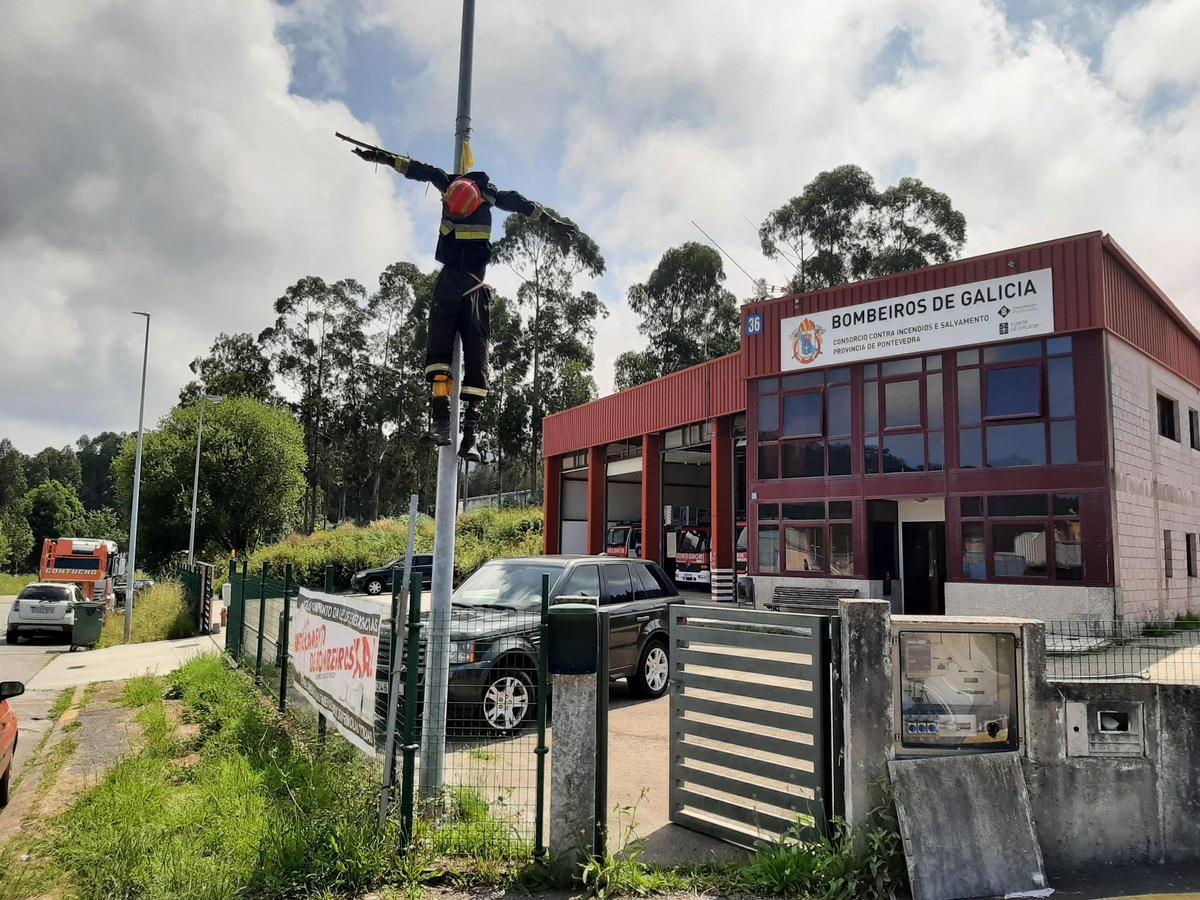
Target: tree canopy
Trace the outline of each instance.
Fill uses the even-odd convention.
[[[857,165],[846,164],[818,174],[800,193],[770,213],[758,229],[763,252],[770,258],[782,259],[795,268],[789,286],[793,291],[804,292],[835,286],[856,279],[877,277],[949,261],[962,250],[966,236],[966,219],[954,208],[949,197],[913,177],[902,178],[897,185],[878,191],[871,175]]]
[[[304,486],[305,455],[303,430],[287,410],[269,406],[249,398],[233,397],[223,403],[206,407],[200,467],[196,544],[198,551],[208,548],[226,555],[230,549],[242,553],[266,540],[277,539],[299,524]],[[187,549],[195,447],[199,411],[196,406],[176,407],[144,436],[140,510],[139,548],[149,568],[164,564],[175,552]],[[121,508],[127,510],[131,501],[135,448],[134,439],[125,443],[113,466]]]
[[[632,286],[627,295],[630,307],[642,317],[638,330],[650,340],[645,351],[625,351],[616,360],[616,387],[624,389],[738,350],[739,311],[735,295],[723,286],[725,274],[720,254],[713,248],[693,241],[666,251],[646,281]]]
[[[223,396],[243,396],[265,403],[278,402],[280,398],[275,387],[270,358],[253,335],[244,332],[231,335],[223,332],[215,338],[207,355],[194,358],[188,367],[198,378],[190,382],[180,391],[180,404],[195,403],[202,392]]]

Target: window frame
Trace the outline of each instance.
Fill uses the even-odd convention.
[[[1197,533],[1187,532],[1185,536],[1186,573],[1188,578],[1197,578]]]
[[[1165,529],[1162,531],[1163,539],[1163,562],[1165,578],[1171,579],[1175,578],[1174,571],[1173,548],[1172,533],[1170,529]]]
[[[893,476],[926,474],[946,471],[946,389],[947,381],[944,355],[938,352],[887,360],[873,368],[864,367],[859,395],[863,408],[863,433],[860,457],[864,476]],[[917,424],[888,426],[887,421],[887,388],[891,383],[916,382],[918,390],[919,420]],[[921,469],[904,472],[887,471],[884,466],[886,439],[920,435],[923,456]],[[931,379],[935,379],[941,387],[942,425],[930,426],[929,416]],[[934,435],[940,435],[942,464],[940,468],[931,468],[931,441],[937,440]],[[913,361],[921,363],[918,369],[884,374],[888,363],[908,363]],[[871,431],[866,410],[868,391],[875,394],[876,411],[875,428]],[[868,466],[870,450],[874,451],[874,467]]]
[[[797,504],[821,504],[823,516],[810,518],[786,517],[785,509],[786,504],[780,501],[764,501],[756,505],[754,512],[754,521],[756,573],[794,577],[850,578],[859,577],[856,548],[857,538],[854,497],[844,497],[824,500],[797,501]],[[786,568],[786,535],[789,528],[810,528],[820,531],[823,567],[818,570],[794,570]],[[834,527],[850,526],[850,575],[832,574],[830,562],[832,557]],[[762,569],[761,534],[764,529],[773,530],[777,534],[774,570]],[[848,502],[850,512],[849,516],[833,516],[832,506]],[[766,518],[760,513],[764,507],[773,510]]]
[[[1200,411],[1189,408],[1189,435],[1191,449],[1200,450]]]
[[[958,507],[959,578],[962,582],[1078,586],[1089,584],[1086,559],[1082,551],[1086,544],[1083,534],[1083,493],[1031,491],[1016,493],[974,494],[955,497]],[[1021,576],[995,575],[995,555],[994,526],[1028,526],[1036,523],[1044,533],[1045,575]],[[1058,577],[1057,526],[1059,522],[1075,522],[1079,523],[1080,577],[1076,579]],[[990,515],[988,502],[994,497],[1009,497],[1013,496],[1043,496],[1046,501],[1045,513],[1029,515],[1012,514]],[[969,525],[982,525],[984,545],[984,578],[973,578],[966,575],[964,528]],[[1075,513],[1055,512],[1055,497],[1075,497]],[[981,500],[980,515],[964,514],[964,501]]]
[[[1179,404],[1178,400],[1156,389],[1156,411],[1158,435],[1173,442],[1182,444],[1179,416]],[[1165,403],[1170,412],[1171,434],[1166,434],[1163,429],[1164,421]]]
[[[754,388],[755,480],[795,480],[850,477],[855,475],[853,460],[854,409],[853,404],[853,364],[800,373],[821,378],[821,384],[802,384],[788,388],[787,379],[799,373],[760,379]],[[785,411],[787,398],[811,394],[818,395],[820,407],[820,432],[791,434],[785,433]],[[785,446],[817,445],[820,449],[821,466],[819,474],[787,475],[785,467]],[[846,389],[852,406],[848,422],[851,432],[834,434],[830,432],[829,391],[840,388]],[[830,473],[830,442],[850,444],[851,450],[850,472]],[[762,404],[773,402],[776,425],[773,438],[763,439],[760,424]],[[764,473],[763,458],[771,459],[770,471]]]

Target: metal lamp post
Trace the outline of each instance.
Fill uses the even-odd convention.
[[[218,404],[225,398],[221,396],[202,393],[200,399],[200,412],[197,436],[194,476],[191,511],[188,553],[188,566],[194,565],[194,551],[197,514],[198,486],[200,465],[201,446],[204,420],[204,412],[206,403]]]
[[[133,315],[145,317],[145,331],[143,360],[134,476],[133,485],[126,588],[124,627],[124,640],[127,644],[131,638],[135,583],[138,514],[143,440],[144,407],[149,335],[151,313],[134,311]]]

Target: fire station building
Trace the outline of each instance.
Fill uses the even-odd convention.
[[[1200,333],[1110,236],[1095,232],[966,259],[899,275],[744,305],[740,351],[547,418],[544,425],[546,552],[601,553],[614,532],[638,535],[627,552],[660,562],[681,581],[700,581],[716,600],[733,600],[736,576],[746,575],[761,606],[780,585],[809,586],[889,598],[896,610],[916,614],[1030,615],[1045,619],[1162,619],[1200,608],[1197,547],[1200,531]]]

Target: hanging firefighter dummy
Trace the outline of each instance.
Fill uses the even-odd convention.
[[[542,206],[513,191],[499,191],[483,171],[470,170],[461,175],[449,175],[442,169],[337,135],[357,145],[352,151],[364,161],[390,166],[410,180],[428,182],[442,194],[442,215],[435,257],[443,266],[438,276],[430,312],[426,353],[426,377],[432,386],[429,430],[423,439],[440,447],[451,443],[450,400],[453,390],[451,362],[455,335],[462,341],[462,380],[459,397],[465,402],[459,456],[477,460],[474,449],[479,405],[487,394],[487,361],[490,326],[491,289],[484,280],[491,253],[491,207],[536,219],[543,218],[570,235],[578,232],[575,226],[553,217]],[[465,145],[460,169],[473,169],[469,145]]]

